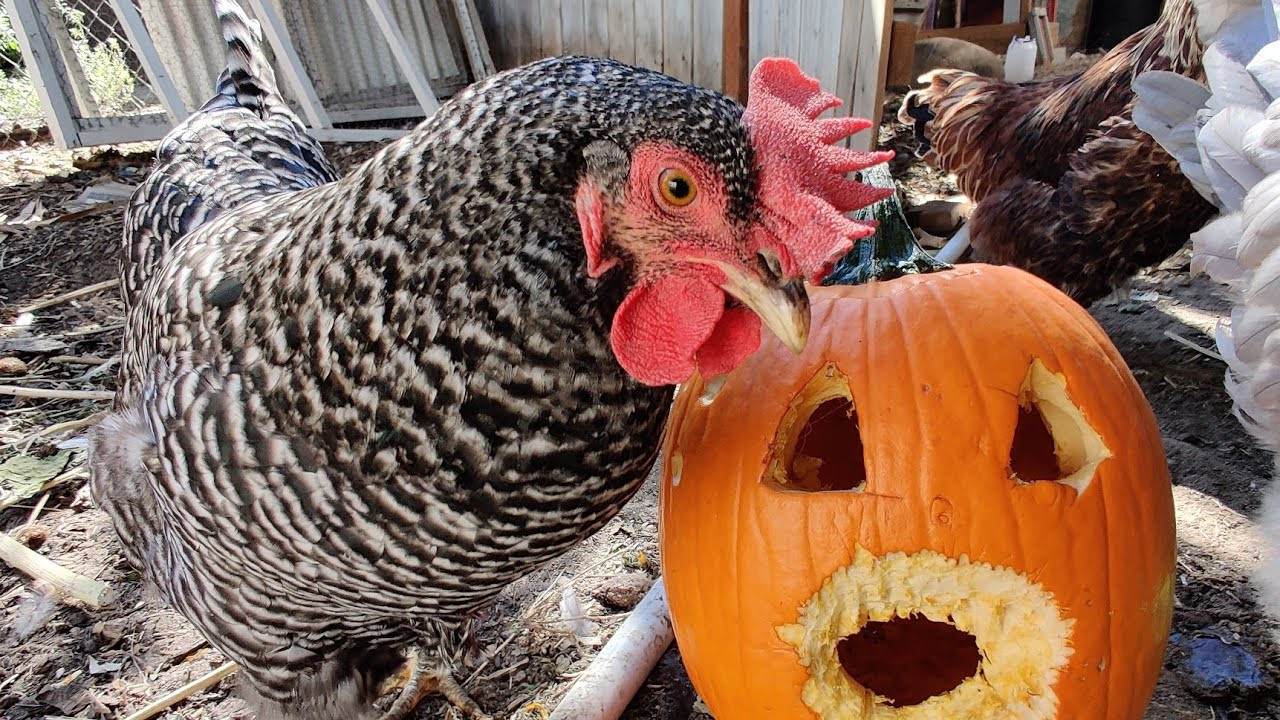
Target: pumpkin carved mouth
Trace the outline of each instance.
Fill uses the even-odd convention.
[[[851,679],[876,694],[886,698],[893,707],[913,706],[950,691],[978,672],[981,656],[974,636],[957,628],[949,622],[937,622],[914,613],[906,617],[895,617],[887,621],[868,622],[857,632],[843,638],[835,647],[840,664]]]
[[[1064,617],[1055,597],[1019,572],[925,550],[912,554],[894,553],[879,557],[858,546],[852,563],[835,571],[801,608],[796,623],[775,628],[779,639],[792,646],[810,675],[802,690],[802,701],[822,720],[919,720],[942,718],[1016,717],[1025,720],[1048,720],[1056,715],[1058,703],[1053,687],[1072,654],[1070,639],[1073,620]]]

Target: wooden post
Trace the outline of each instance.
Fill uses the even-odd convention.
[[[454,5],[473,76],[473,80],[479,80],[495,73],[495,69],[487,39],[479,21],[479,16],[474,0],[454,0]]]
[[[891,26],[890,54],[886,80],[886,85],[893,87],[915,84],[916,79],[913,75],[915,44],[918,30],[916,24],[912,22],[900,22],[894,21]]]
[[[131,0],[111,0],[119,21],[126,34],[129,43],[139,60],[151,86],[160,100],[170,119],[175,125],[186,119],[189,113],[175,85],[169,76],[140,15]]]
[[[430,86],[428,78],[423,71],[416,55],[404,36],[386,0],[366,0],[366,4],[388,43],[393,56],[408,82],[413,93],[427,118],[431,116],[439,109],[439,103]]]
[[[64,89],[58,79],[55,64],[56,52],[47,41],[40,24],[39,11],[33,0],[6,0],[8,15],[23,54],[27,72],[33,83],[51,133],[56,145],[62,149],[78,146],[78,126]]]
[[[723,92],[745,105],[747,101],[750,67],[749,0],[724,0],[723,61]]]

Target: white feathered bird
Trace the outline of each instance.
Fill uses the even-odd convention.
[[[1133,85],[1139,99],[1133,115],[1136,124],[1155,138],[1179,162],[1181,170],[1204,196],[1220,208],[1221,215],[1193,236],[1192,272],[1203,272],[1228,286],[1235,302],[1230,323],[1219,323],[1216,340],[1220,352],[1228,364],[1226,387],[1235,404],[1235,413],[1246,429],[1271,451],[1280,453],[1280,25],[1277,21],[1280,0],[1256,1],[1204,0],[1204,4],[1219,6],[1227,14],[1217,37],[1206,51],[1204,61],[1208,86],[1168,72],[1149,72],[1136,77]],[[1265,494],[1259,522],[1269,544],[1256,576],[1264,608],[1280,619],[1280,481],[1273,481]]]

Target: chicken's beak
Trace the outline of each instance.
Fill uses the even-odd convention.
[[[752,310],[773,333],[797,354],[803,351],[807,341],[810,324],[810,306],[803,280],[798,278],[789,280],[781,277],[776,259],[762,253],[759,273],[744,272],[741,268],[722,263],[715,263],[724,273],[726,279],[721,288]]]

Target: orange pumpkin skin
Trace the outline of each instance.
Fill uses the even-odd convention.
[[[660,535],[663,567],[676,639],[694,685],[717,720],[818,718],[801,697],[809,672],[777,630],[797,622],[798,612],[836,571],[852,564],[859,547],[876,558],[925,550],[1017,572],[1051,596],[1070,626],[1069,654],[1051,683],[1057,708],[1046,717],[1136,720],[1142,716],[1159,675],[1171,620],[1175,571],[1174,513],[1169,472],[1154,415],[1121,356],[1091,316],[1059,291],[1029,274],[1006,267],[968,265],[952,270],[857,286],[811,287],[812,331],[805,351],[797,357],[770,335],[708,403],[699,377],[678,389],[664,447]],[[863,444],[867,483],[860,491],[814,492],[784,490],[766,476],[781,421],[797,397],[830,364],[847,378]],[[1020,390],[1035,359],[1065,379],[1065,392],[1111,451],[1082,493],[1058,481],[1019,482],[1008,473]]]

